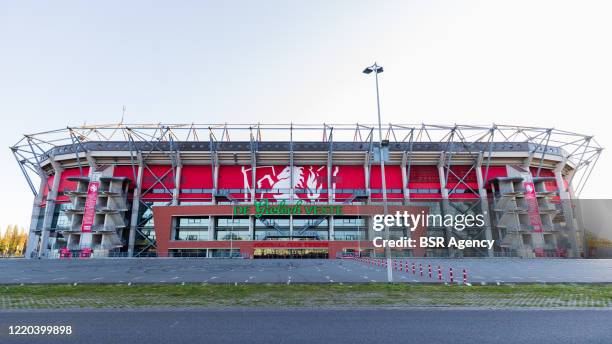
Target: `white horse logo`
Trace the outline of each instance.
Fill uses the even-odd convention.
[[[306,194],[296,194],[295,197],[299,198],[303,195],[310,201],[314,201],[320,198],[323,185],[321,173],[325,167],[301,166],[285,166],[278,174],[273,166],[262,166],[257,169],[269,169],[271,173],[266,174],[255,182],[258,189],[266,188],[271,191],[261,192],[260,198],[266,193],[270,193],[277,200],[286,200],[290,198],[290,194],[291,184],[296,189],[306,189]],[[243,168],[244,182],[245,189],[250,189],[248,173],[251,170]],[[293,183],[290,182],[293,176]]]

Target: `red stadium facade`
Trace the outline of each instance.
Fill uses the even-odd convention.
[[[391,227],[391,238],[434,236],[449,238],[495,240],[494,249],[394,249],[394,256],[457,256],[578,257],[584,253],[583,238],[573,200],[602,149],[590,136],[548,129],[501,126],[486,127],[468,126],[388,125],[385,144],[386,200],[382,192],[382,173],[373,126],[363,125],[122,125],[86,126],[28,135],[11,148],[35,196],[27,256],[56,257],[73,256],[175,256],[269,258],[278,257],[335,258],[344,254],[379,255],[383,250],[373,246],[372,239],[380,234],[373,230],[373,215],[382,214],[385,202],[391,212],[464,215],[484,214],[485,224],[460,230],[446,226],[420,226],[413,231]],[[269,209],[264,213],[257,213],[266,205]]]

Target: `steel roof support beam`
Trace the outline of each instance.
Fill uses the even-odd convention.
[[[572,183],[577,171],[578,170],[579,170],[582,163],[587,150],[588,150],[591,138],[586,138],[585,141],[585,147],[581,154],[575,169],[577,169],[576,170],[572,175],[568,183],[568,185],[572,185]]]
[[[38,196],[37,190],[35,188],[33,182],[30,177],[25,168],[24,165],[25,162],[23,160],[19,160],[15,149],[12,149],[12,151],[13,155],[17,162],[21,171],[27,182],[35,198]],[[44,176],[44,171],[43,173],[39,173],[39,175],[42,181],[42,179],[46,179],[47,178],[42,176]]]
[[[579,188],[577,193],[578,197],[582,192],[587,181],[595,167],[599,159],[601,151],[601,148],[600,150],[596,155],[595,159],[592,161],[588,161],[588,164],[591,168],[582,175],[578,185]]]
[[[81,141],[76,138],[72,129],[68,129],[70,130],[70,136],[72,143],[72,148],[75,153],[75,155],[77,162],[81,178],[83,175],[84,177],[82,163],[81,165],[80,153],[76,144],[76,142],[79,142],[79,147],[80,145],[81,147],[80,142]]]
[[[542,148],[542,152],[536,175],[537,178],[538,176],[539,178],[542,167],[544,161],[544,157],[548,148],[550,137],[552,132],[552,128],[547,131],[546,139],[546,143],[543,149]]]

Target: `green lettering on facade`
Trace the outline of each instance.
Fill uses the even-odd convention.
[[[304,214],[309,215],[331,215],[329,214],[339,215],[343,214],[343,206],[327,206],[303,205],[303,201],[299,200],[294,204],[288,204],[283,200],[278,203],[271,203],[266,199],[261,201],[255,202],[252,214],[257,218],[261,218],[262,216],[273,215],[300,215],[303,207]],[[233,215],[249,215],[249,211],[252,207],[248,205],[237,205],[233,207]]]

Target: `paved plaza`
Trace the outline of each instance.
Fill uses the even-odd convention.
[[[323,260],[263,260],[172,258],[124,259],[86,259],[64,260],[8,259],[0,260],[0,284],[129,283],[300,283],[346,283],[387,282],[386,268],[374,262],[358,261],[351,259]],[[429,283],[449,283],[449,269],[453,268],[455,284],[463,279],[462,273],[465,268],[469,283],[612,283],[612,260],[521,259],[399,259],[394,274],[394,282]],[[438,265],[442,273],[442,280],[438,280]],[[428,277],[430,264],[432,268],[432,278]],[[419,273],[422,265],[423,276]],[[412,264],[416,266],[412,274]]]

